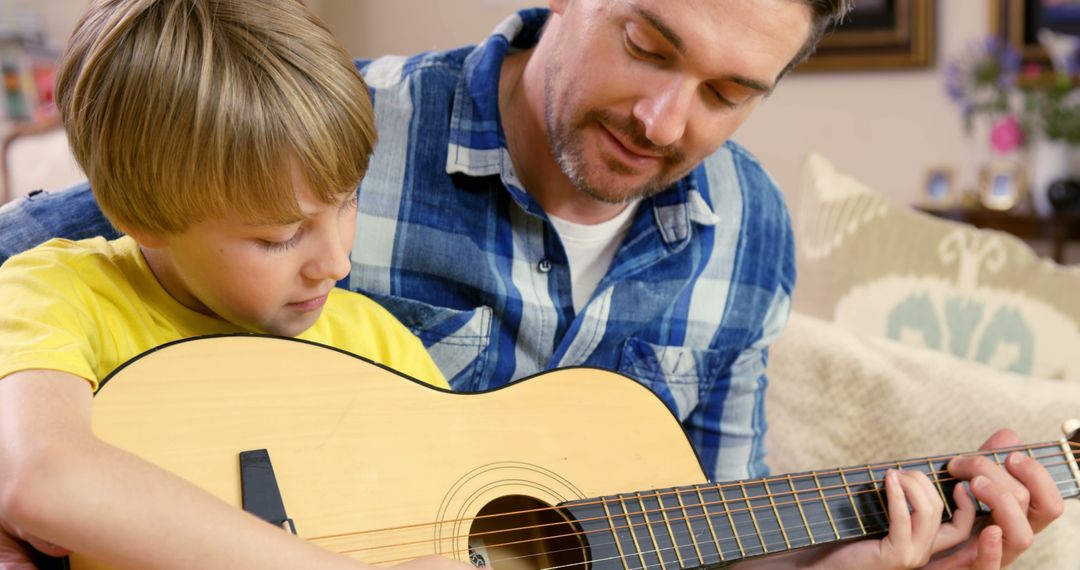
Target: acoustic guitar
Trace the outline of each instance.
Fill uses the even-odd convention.
[[[672,570],[710,566],[827,543],[884,534],[888,526],[882,481],[887,468],[918,469],[931,476],[952,514],[952,480],[944,469],[950,455],[720,483],[709,483],[678,421],[653,393],[637,382],[610,372],[581,368],[550,372],[486,393],[462,394],[435,389],[354,355],[302,341],[251,335],[198,338],[169,344],[133,359],[108,377],[95,397],[93,427],[98,436],[192,482],[207,491],[323,547],[373,564],[388,565],[433,553],[502,570],[615,568]],[[1047,467],[1065,498],[1080,495],[1080,479],[1074,438],[1019,448]],[[66,562],[75,570],[105,568],[74,554]],[[1001,463],[1006,450],[986,454]]]

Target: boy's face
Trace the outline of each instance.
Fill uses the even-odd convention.
[[[343,193],[337,204],[323,204],[314,197],[295,162],[292,168],[292,182],[304,218],[292,224],[265,226],[252,225],[237,217],[207,220],[193,225],[184,233],[153,238],[164,244],[144,249],[149,263],[160,282],[173,297],[191,309],[218,317],[251,330],[285,336],[296,336],[311,327],[318,318],[331,290],[350,270],[349,252],[354,238],[356,192]]]

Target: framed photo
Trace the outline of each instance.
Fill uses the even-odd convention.
[[[827,31],[815,54],[799,67],[799,71],[861,70],[905,69],[929,67],[933,62],[935,28],[934,23],[935,0],[854,0],[853,11],[833,30]]]
[[[1037,31],[1042,28],[1069,35],[1080,35],[1080,0],[991,0],[990,22],[991,26],[991,34],[1008,42],[1021,51],[1024,61],[1048,62],[1048,56],[1040,45],[1037,36]]]
[[[1002,211],[1011,210],[1022,204],[1028,204],[1030,197],[1027,186],[1027,179],[1025,170],[1020,162],[1006,161],[997,161],[983,167],[979,189],[979,200],[982,206],[988,209]]]
[[[923,201],[926,206],[932,208],[944,209],[954,206],[959,202],[954,184],[954,172],[952,168],[944,166],[936,166],[930,168],[927,173],[923,196]]]

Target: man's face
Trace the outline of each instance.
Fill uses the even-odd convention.
[[[610,203],[620,203],[657,193],[688,173],[727,140],[773,87],[782,71],[809,37],[812,16],[809,6],[798,0],[551,0],[553,49],[545,63],[544,103],[546,127],[555,159],[577,188],[594,199]]]
[[[292,170],[292,180],[303,218],[294,223],[277,225],[251,225],[235,216],[209,220],[193,225],[181,234],[165,236],[164,267],[152,265],[158,278],[172,296],[186,306],[202,313],[218,317],[251,330],[285,336],[296,336],[311,327],[319,317],[330,290],[350,271],[349,252],[354,239],[355,221],[355,192],[342,193],[339,203],[325,204],[315,199],[295,164]]]

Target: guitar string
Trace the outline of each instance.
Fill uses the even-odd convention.
[[[796,498],[796,502],[776,503],[777,507],[797,504],[804,505],[815,505],[820,502],[829,519],[809,523],[808,525],[798,524],[792,529],[807,528],[806,535],[816,534],[814,530],[824,526],[827,533],[835,536],[834,540],[840,540],[859,537],[886,531],[887,527],[873,527],[867,530],[843,529],[856,532],[848,536],[840,536],[840,529],[832,530],[836,522],[843,523],[854,520],[859,520],[861,529],[866,529],[875,523],[865,520],[885,517],[885,510],[872,510],[868,512],[852,507],[853,515],[845,517],[833,516],[825,501],[819,499],[803,502]],[[591,535],[606,535],[622,530],[629,530],[632,536],[636,527],[644,527],[647,531],[650,527],[654,528],[665,521],[650,521],[645,514],[659,512],[658,510],[629,513],[627,515],[641,515],[642,522],[629,522],[624,526],[609,525],[611,527],[558,535],[485,545],[487,549],[542,542],[558,539],[575,538]],[[776,522],[777,530],[739,534],[736,528],[729,524],[723,525],[732,528],[731,537],[717,537],[715,541],[708,541],[721,543],[734,541],[737,546],[747,539],[756,538],[760,544],[765,545],[756,547],[764,550],[770,543],[765,536],[783,535],[787,527],[782,526],[782,515]],[[567,526],[567,521],[547,524],[481,533],[472,536],[490,535],[531,530],[552,526]],[[695,519],[722,518],[727,512],[711,514],[706,513],[679,518],[666,518],[667,522],[684,522],[688,530],[692,527],[688,521]],[[354,554],[382,548],[399,547],[411,545],[429,543],[430,539],[412,542],[368,548],[361,548],[338,550],[343,554]],[[771,510],[771,505],[764,507],[749,507],[745,509],[736,509],[729,511],[732,515],[749,512],[750,509]],[[381,560],[371,564],[387,564],[409,560],[411,556],[397,559]],[[439,542],[469,538],[467,536],[439,538]],[[433,552],[430,554],[461,554],[463,550]],[[845,499],[847,495],[832,495],[826,500]],[[544,551],[533,555],[540,556],[561,551]],[[674,530],[672,534],[675,539],[679,538],[680,532]],[[875,489],[869,489],[857,493],[872,493]],[[840,508],[847,510],[850,503],[846,503]],[[609,519],[618,517],[601,517],[593,520]],[[596,543],[602,546],[616,543],[613,541],[609,543]],[[692,532],[683,532],[682,535],[691,536]],[[678,549],[677,544],[669,549]],[[722,544],[717,550],[723,550]],[[752,497],[758,499],[764,497]]]
[[[861,514],[857,508],[853,508],[854,517],[833,517],[826,506],[828,501],[842,500],[860,494],[879,493],[883,487],[877,486],[878,479],[873,481],[857,482],[847,486],[870,486],[866,490],[853,492],[847,495],[841,494],[827,496],[823,499],[813,499],[805,502],[797,497],[797,493],[786,493],[748,497],[743,499],[733,499],[727,502],[743,502],[748,506],[743,509],[732,509],[725,513],[709,514],[702,510],[703,514],[670,518],[664,515],[665,522],[684,522],[689,530],[690,524],[686,522],[695,519],[721,516],[729,512],[733,515],[754,510],[767,512],[775,507],[784,507],[792,505],[816,505],[820,502],[830,520],[810,523],[809,527],[825,525],[834,526],[836,521],[843,522],[847,520],[869,518],[886,516],[886,509],[866,511],[865,505]],[[686,510],[681,507],[664,507],[659,509],[647,510],[622,514],[629,522],[629,517],[640,515],[644,522],[636,523],[631,521],[627,526],[619,527],[610,525],[613,530],[629,529],[633,532],[633,527],[655,525],[661,521],[650,521],[646,515],[677,509]],[[553,539],[599,533],[607,533],[608,528],[543,538],[517,541],[492,545],[488,548],[532,542],[540,542]],[[472,536],[477,536],[527,530],[533,530],[549,526],[565,525],[565,522],[558,522],[513,529],[480,533]],[[768,505],[755,506],[749,503],[766,499],[770,496],[789,495],[795,496],[795,500],[787,502],[772,502]],[[413,544],[430,542],[426,540],[413,543],[407,543],[349,550],[343,552],[357,552],[368,551],[380,548],[398,547]],[[723,539],[729,541],[755,536],[764,544],[769,544],[760,533],[755,534],[738,535]],[[784,533],[782,522],[783,516],[776,521],[778,529],[770,534]],[[464,538],[464,536],[440,538],[440,542]],[[583,519],[581,521],[610,519],[614,517],[598,517],[593,519]],[[1058,486],[1071,484],[1075,487],[1075,483],[1065,482],[1056,482]],[[798,490],[798,493],[812,493],[814,490]],[[795,528],[802,528],[808,526],[800,524]],[[846,537],[837,537],[837,539],[854,537],[855,535]],[[510,516],[507,514],[501,514],[492,516]],[[395,561],[382,561],[378,563],[387,563]],[[807,533],[812,533],[812,527]]]
[[[432,526],[473,521],[494,517],[540,513],[557,509],[559,507],[542,507],[505,513],[421,523],[316,537],[312,539],[328,539],[363,534],[388,532],[411,528]],[[943,455],[914,460],[867,466],[791,474],[792,480],[809,480],[818,476],[827,477],[849,474],[864,475],[867,467],[884,470],[906,465],[917,465],[920,471],[929,462],[953,457],[953,455]],[[741,489],[748,485],[759,485],[767,483],[786,483],[788,480],[786,475],[749,481],[724,482],[719,484],[691,486],[682,489],[666,490],[660,495],[669,496],[690,490],[713,491],[736,490]],[[1031,456],[1036,459],[1044,459],[1062,454],[1060,442],[993,450],[981,453],[995,455],[1014,451],[1025,450],[1030,452],[1052,450],[1051,454],[1043,456]],[[923,473],[934,478],[940,484],[955,481],[952,477],[936,477],[948,473],[944,470]],[[843,484],[823,487],[819,486],[796,490],[800,492],[824,491],[850,487]],[[575,502],[574,506],[586,506],[601,505],[610,500],[601,497],[595,500]],[[1067,465],[1069,462],[1064,461],[1047,466]],[[726,500],[707,504],[712,505],[726,504]],[[1080,453],[1080,444],[1072,443],[1073,447]],[[1003,462],[998,462],[995,456],[995,462],[1000,466]],[[867,481],[856,481],[853,483],[864,483]],[[761,495],[763,499],[769,495]]]
[[[808,525],[797,525],[795,529],[806,528],[805,537],[796,537],[795,541],[803,541],[794,545],[787,537],[781,517],[775,521],[775,530],[739,534],[733,526],[730,537],[717,538],[713,532],[715,540],[704,543],[716,543],[717,560],[707,561],[700,555],[699,541],[693,538],[694,533],[690,525],[686,524],[686,531],[672,530],[672,546],[661,547],[653,537],[651,541],[656,548],[649,551],[635,551],[631,556],[654,554],[661,561],[660,567],[664,567],[662,552],[672,552],[678,557],[680,547],[685,552],[694,551],[693,556],[702,561],[702,565],[709,565],[724,561],[732,561],[738,558],[726,558],[737,555],[741,558],[766,554],[773,554],[816,544],[810,539],[819,540],[822,533],[818,531],[824,528],[824,533],[833,537],[824,539],[826,543],[834,541],[865,537],[870,534],[888,532],[888,527],[880,526],[873,519],[864,524],[864,519],[877,517],[878,522],[886,513],[881,511],[860,514],[858,508],[852,508],[853,516],[836,517],[829,514],[828,520],[820,520]],[[631,523],[626,526],[611,526],[611,529],[602,529],[564,534],[558,534],[551,537],[485,545],[487,549],[560,539],[579,538],[586,534],[597,534],[610,535],[613,540],[592,542],[593,546],[609,546],[617,543],[618,530],[630,530],[632,538],[634,533],[634,528],[643,527],[647,530],[662,525],[664,521],[647,519],[644,515],[642,523]],[[493,567],[496,562],[546,556],[573,551],[580,551],[583,545],[569,548],[556,549],[520,556],[489,559]],[[570,565],[550,567],[549,570],[583,565],[592,562],[622,559],[627,556],[616,556],[608,558],[596,558]],[[856,519],[860,520],[860,530],[846,528],[842,530],[834,528],[837,523],[843,524]],[[410,557],[369,562],[376,565],[390,564],[411,559]],[[706,518],[708,514],[676,519],[665,519],[669,521],[685,521],[695,518]],[[363,552],[366,548],[358,548],[351,551],[341,551],[341,554],[353,554]],[[693,543],[680,546],[677,542],[685,537]],[[430,554],[463,554],[465,551],[450,551]],[[527,527],[520,529],[511,529],[510,531],[528,530],[536,527]],[[828,513],[826,503],[822,502],[822,508]],[[843,499],[843,496],[834,496],[828,499]],[[844,536],[843,531],[855,532]],[[750,539],[752,538],[758,540],[756,545]],[[564,526],[568,523],[557,523]],[[796,503],[784,503],[790,505]],[[631,513],[637,515],[643,513]]]
[[[746,512],[754,511],[766,513],[774,507],[786,507],[792,505],[816,505],[823,500],[818,498],[808,500],[798,499],[798,494],[814,493],[817,489],[801,489],[794,492],[790,491],[732,499],[725,501],[704,503],[700,506],[709,506],[722,503],[740,503],[748,505],[744,508],[735,508],[721,513],[696,515],[684,517],[669,518],[670,521],[678,522],[711,516],[722,515],[729,512],[733,515]],[[856,481],[842,487],[850,492],[824,496],[824,501],[833,501],[847,499],[851,501],[856,495],[875,493],[880,494],[881,488],[876,485],[879,480],[872,481]],[[478,533],[472,536],[480,536],[518,530],[532,530],[549,526],[557,526],[565,523],[557,522],[514,529]],[[755,501],[760,501],[779,496],[793,496],[795,501],[777,502],[773,501],[768,505],[751,505]],[[428,543],[428,539],[413,542],[378,546],[355,550],[355,551],[383,549],[405,546],[418,543]],[[648,514],[654,514],[676,509],[681,507],[664,507],[662,508],[628,513],[629,515]],[[517,513],[501,513],[493,515],[484,515],[473,519],[513,516]],[[586,522],[611,519],[610,515],[598,517],[581,519],[577,522]],[[464,538],[463,536],[441,537],[439,542],[452,541]],[[1062,481],[1056,481],[1057,486],[1070,485],[1075,489],[1076,482]],[[339,538],[346,538],[368,533],[356,533],[335,535]],[[885,509],[861,516],[878,516],[884,513]],[[850,491],[853,486],[868,487],[863,491]],[[556,509],[548,507],[543,509],[536,509],[520,512],[531,512]],[[831,489],[838,489],[842,486],[832,486]],[[316,537],[308,540],[322,540]],[[384,528],[374,532],[384,532]],[[469,519],[462,519],[463,523]],[[419,527],[424,525],[413,525]],[[689,505],[693,507],[699,505]]]
[[[383,533],[481,520],[490,518],[534,514],[559,510],[559,507],[542,507],[511,512],[405,525],[347,533],[333,534],[308,538],[308,540],[329,540],[370,534]],[[715,506],[752,500],[791,496],[801,493],[812,493],[843,489],[848,492],[830,496],[825,498],[842,498],[863,493],[879,492],[880,488],[850,493],[851,486],[869,484],[871,480],[866,480],[837,485],[809,487],[776,493],[770,493],[748,497],[702,503],[701,506]],[[829,477],[846,473],[864,475],[867,468],[883,470],[905,465],[926,466],[927,462],[954,457],[951,454],[903,462],[812,472],[791,475],[791,482],[798,480],[809,480],[816,477]],[[652,495],[658,497],[670,497],[681,492],[704,491],[744,490],[747,485],[765,486],[769,483],[790,485],[786,476],[758,480],[697,486],[687,489],[666,490]],[[1055,450],[1054,454],[1034,458],[1043,459],[1061,454],[1060,442],[1049,444],[1040,444],[999,449],[980,453],[994,455],[1022,450],[1031,452],[1049,450]],[[938,485],[955,481],[952,477],[936,477],[947,472],[943,470],[927,472],[915,469],[933,478]],[[573,503],[574,507],[594,506],[612,502],[612,498],[603,498]],[[1068,465],[1067,461],[1043,465],[1049,467]],[[456,540],[462,537],[447,537],[439,540]],[[1080,451],[1080,444],[1071,443],[1073,447]],[[391,548],[399,545],[388,545],[377,548]],[[583,520],[602,520],[607,517]]]
[[[825,543],[887,532],[887,526],[876,526],[874,520],[864,524],[862,519],[884,516],[884,511],[876,511],[860,515],[854,508],[855,515],[846,517],[836,517],[795,527],[806,528],[805,537],[796,537],[801,543],[792,544],[785,533],[781,520],[776,520],[776,530],[741,534],[704,542],[708,544],[715,543],[717,552],[709,555],[718,559],[707,561],[700,553],[699,544],[690,525],[686,525],[686,531],[672,531],[671,547],[661,547],[653,538],[654,550],[637,550],[627,555],[592,559],[578,563],[550,567],[541,570],[550,570],[612,560],[624,560],[629,557],[654,554],[660,562],[659,566],[664,567],[663,552],[673,552],[677,558],[681,550],[688,553],[694,551],[692,557],[698,558],[703,566],[723,562],[728,562],[752,556],[777,553],[814,545],[821,535],[818,531],[824,526],[825,534],[834,537],[824,539]],[[634,527],[656,528],[662,521],[650,521],[644,516],[645,522],[632,523],[627,526],[613,527],[611,533],[604,529],[489,545],[483,545],[487,549],[553,540],[578,537],[589,534],[611,535],[614,540],[589,543],[595,546],[611,546],[617,543],[617,530],[629,529],[632,537]],[[491,559],[489,562],[493,568],[496,562],[549,556],[570,551],[580,551],[585,545],[575,547],[531,553],[526,555]],[[852,529],[834,530],[835,523],[842,523],[859,518],[861,530]],[[412,559],[411,557],[378,561],[371,564],[388,564]],[[676,544],[684,537],[688,537],[692,544]],[[464,553],[460,550],[437,553],[442,555]],[[357,553],[365,549],[340,551],[343,554]],[[743,545],[751,542],[749,538],[756,538],[757,544]],[[855,532],[846,536],[842,535],[844,531]],[[698,515],[688,518],[700,518],[708,515]],[[782,535],[779,540],[774,540],[778,535]],[[823,503],[822,508],[828,509]],[[658,566],[654,564],[645,567]]]

